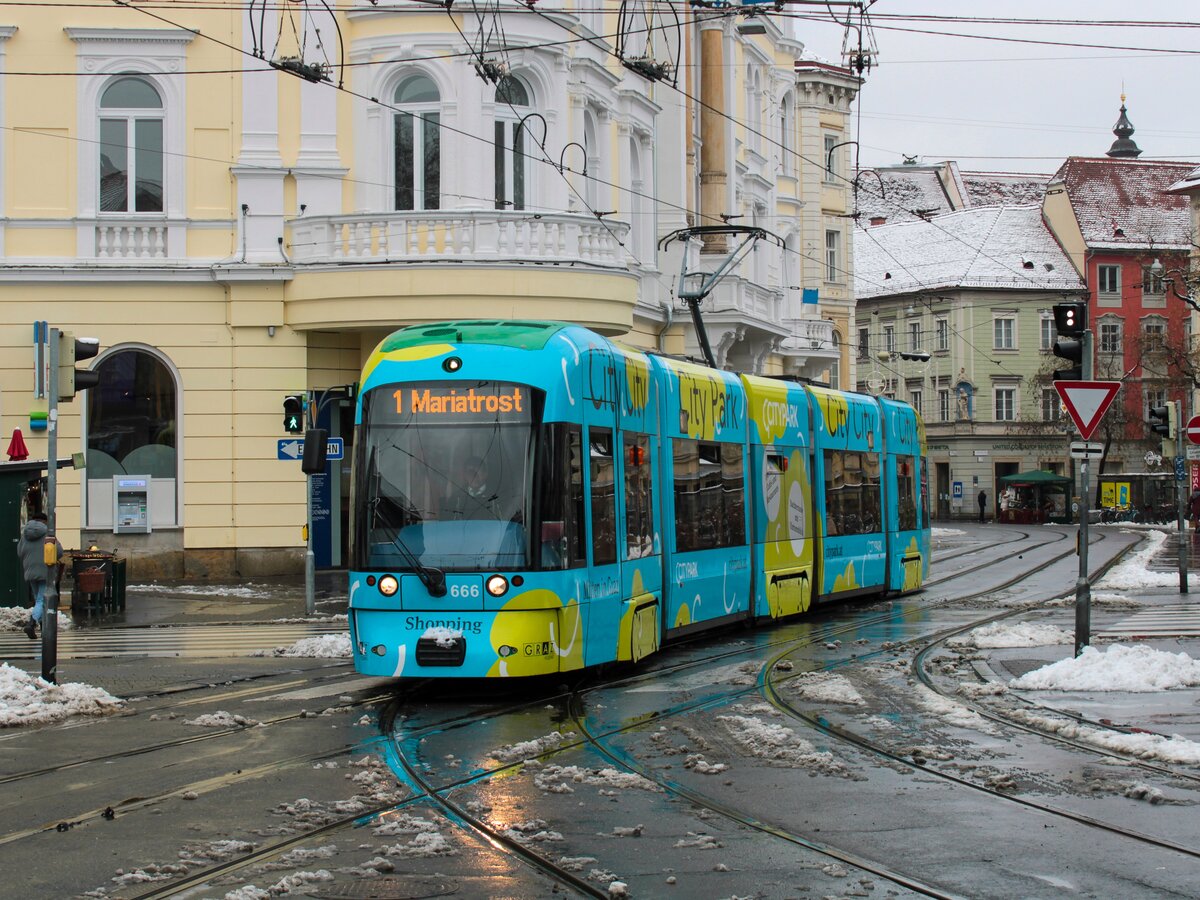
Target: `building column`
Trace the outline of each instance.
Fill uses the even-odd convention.
[[[702,147],[700,171],[701,193],[698,225],[713,225],[724,209],[728,181],[726,139],[728,121],[725,116],[725,95],[726,81],[724,45],[724,18],[709,19],[701,24],[701,105],[700,118]],[[726,253],[728,245],[724,235],[713,235],[705,238],[702,252]]]

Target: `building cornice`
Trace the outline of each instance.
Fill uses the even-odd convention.
[[[153,43],[186,45],[195,39],[196,32],[184,29],[145,29],[123,28],[92,28],[66,27],[62,30],[74,42],[121,43]]]

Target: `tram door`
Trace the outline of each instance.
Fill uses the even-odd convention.
[[[936,491],[937,497],[936,518],[940,520],[946,520],[950,518],[950,470],[949,463],[935,462],[936,472]]]
[[[622,597],[633,607],[628,646],[619,648],[619,654],[627,653],[630,660],[635,661],[657,650],[661,633],[662,551],[655,520],[659,486],[654,461],[657,457],[657,436],[644,433],[626,431],[621,434],[621,462],[623,539],[620,544]]]

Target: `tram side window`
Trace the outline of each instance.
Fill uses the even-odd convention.
[[[880,485],[879,454],[869,452],[826,450],[824,454],[826,501],[826,535],[847,535],[877,533],[881,531]]]
[[[700,504],[699,499],[699,445],[696,440],[673,440],[675,529],[677,553],[699,549],[698,530]]]
[[[920,493],[921,527],[928,527],[930,522],[928,501],[929,497],[928,475],[929,469],[928,458],[921,458],[920,483]]]
[[[644,434],[625,434],[623,438],[627,549],[625,559],[633,559],[653,555],[653,525],[651,499],[651,469],[649,436]]]
[[[679,552],[740,545],[745,543],[745,515],[742,449],[740,445],[677,440],[674,451],[676,546]]]
[[[589,428],[589,446],[592,513],[592,548],[594,565],[615,563],[617,559],[616,548],[615,473],[613,454],[613,435],[611,429]]]
[[[539,504],[541,535],[540,567],[544,569],[562,569],[586,564],[585,522],[581,432],[579,427],[560,423],[544,425],[539,461],[540,475],[536,482],[540,495]]]
[[[897,475],[898,523],[900,531],[915,530],[918,526],[917,521],[918,497],[915,473],[915,459],[911,456],[899,455],[896,459]]]

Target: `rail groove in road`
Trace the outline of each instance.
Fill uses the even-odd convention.
[[[171,626],[147,628],[75,628],[60,631],[58,637],[58,655],[60,659],[120,656],[182,657],[203,657],[212,658],[246,656],[257,650],[269,650],[306,638],[347,632],[347,625],[342,620],[302,623],[220,624]],[[40,658],[42,640],[31,640],[22,632],[0,632],[0,660],[26,660]]]

